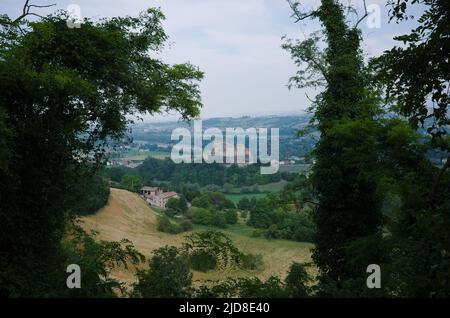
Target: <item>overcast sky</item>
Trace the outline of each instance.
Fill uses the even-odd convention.
[[[283,114],[288,114],[304,110],[311,104],[305,95],[314,96],[315,92],[295,89],[289,91],[286,85],[290,76],[297,70],[290,58],[289,54],[281,49],[283,35],[301,39],[310,32],[319,29],[319,24],[315,22],[294,23],[289,6],[285,0],[74,0],[70,1],[52,0],[31,0],[32,4],[58,4],[50,10],[64,9],[70,4],[80,5],[82,17],[94,18],[129,15],[135,15],[149,7],[160,7],[166,16],[164,26],[172,44],[160,55],[163,60],[170,63],[191,62],[205,72],[205,77],[201,85],[203,104],[202,118],[225,116]],[[392,36],[405,33],[410,29],[411,24],[388,24],[386,1],[378,0],[368,0],[367,4],[378,4],[381,9],[381,28],[368,28],[366,24],[362,23],[365,53],[369,56],[374,56],[393,46]],[[16,17],[20,14],[24,0],[0,0],[0,12]],[[319,0],[303,0],[304,8],[313,8],[319,5]],[[350,0],[362,12],[362,0]],[[40,12],[46,12],[44,8]]]

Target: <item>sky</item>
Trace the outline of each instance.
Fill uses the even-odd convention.
[[[287,89],[288,79],[297,72],[288,52],[282,50],[283,36],[295,39],[303,39],[311,32],[318,30],[320,26],[317,21],[307,21],[296,24],[291,15],[291,10],[286,0],[72,0],[68,1],[54,0],[31,0],[30,3],[40,5],[56,3],[54,7],[47,9],[34,9],[41,14],[58,9],[65,9],[71,4],[76,4],[80,7],[82,17],[97,19],[103,17],[134,15],[150,7],[160,7],[166,17],[163,25],[169,37],[167,48],[159,54],[159,58],[168,63],[180,63],[189,62],[197,66],[206,74],[200,86],[203,105],[201,118],[250,115],[286,115],[303,112],[311,104],[306,94],[311,98],[318,92],[311,89]],[[374,4],[381,10],[380,28],[369,28],[366,22],[361,23],[363,34],[363,48],[367,58],[377,56],[394,45],[392,38],[396,35],[407,33],[412,26],[413,22],[402,24],[388,23],[388,8],[383,0],[367,0],[367,5]],[[0,0],[0,12],[8,14],[12,18],[20,15],[24,0]],[[145,116],[145,120],[169,120],[179,118],[177,114]],[[303,0],[301,8],[310,9],[316,7],[321,3],[317,0]],[[346,0],[345,3],[351,2],[361,15],[363,12],[363,0]],[[354,23],[358,20],[353,14],[348,19]]]

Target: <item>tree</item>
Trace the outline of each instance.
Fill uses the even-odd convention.
[[[289,270],[288,274],[285,280],[286,289],[287,289],[290,297],[297,298],[303,298],[309,296],[309,290],[308,283],[312,282],[309,275],[305,269],[305,265],[295,262],[291,266]]]
[[[238,208],[241,210],[249,210],[251,207],[250,200],[246,197],[242,198],[238,203]]]
[[[385,169],[389,182],[389,192],[400,200],[401,204],[392,208],[387,226],[390,232],[387,242],[391,272],[387,275],[389,284],[393,294],[405,297],[448,297],[450,293],[450,265],[448,251],[450,240],[447,229],[450,225],[450,196],[448,190],[450,186],[450,167],[448,127],[450,122],[448,116],[449,59],[450,55],[448,36],[450,28],[450,18],[448,1],[411,1],[400,0],[391,2],[391,18],[400,22],[408,18],[410,6],[419,4],[424,6],[423,14],[417,19],[419,25],[408,34],[397,37],[396,40],[403,42],[401,46],[396,46],[372,62],[380,83],[385,87],[386,101],[391,107],[391,111],[407,118],[410,127],[402,123],[391,126],[383,141],[384,157],[388,161]],[[442,155],[447,160],[440,166],[434,166],[427,157],[433,151]]]
[[[62,251],[66,258],[66,265],[73,264],[79,265],[82,270],[82,288],[76,289],[64,289],[59,292],[54,291],[52,296],[57,297],[115,297],[119,291],[122,295],[126,295],[126,289],[123,283],[111,277],[111,271],[120,265],[127,270],[130,264],[135,265],[141,264],[145,261],[145,257],[135,249],[133,244],[128,240],[124,239],[119,242],[97,241],[94,239],[96,234],[90,235],[84,231],[81,227],[76,224],[68,224],[68,236],[62,240]]]
[[[394,39],[403,43],[402,47],[396,46],[371,63],[378,72],[378,80],[385,85],[386,99],[393,104],[393,110],[406,117],[414,129],[421,127],[431,136],[430,147],[441,151],[446,160],[441,170],[435,173],[433,186],[429,189],[429,196],[430,202],[434,199],[442,177],[450,166],[450,139],[448,135],[448,128],[450,121],[448,108],[449,100],[450,67],[448,61],[450,57],[450,50],[447,37],[450,28],[449,7],[447,1],[441,0],[434,1],[428,0],[412,1],[411,5],[419,3],[425,5],[425,10],[418,20],[419,26],[412,30],[410,34],[399,36]],[[407,7],[410,1],[404,0],[392,1],[391,18],[400,21],[408,19]]]
[[[315,121],[321,136],[314,152],[316,162],[313,168],[312,182],[318,203],[315,214],[317,229],[313,259],[319,268],[321,281],[332,281],[340,289],[346,280],[361,279],[365,274],[362,268],[357,270],[350,266],[346,254],[346,248],[353,241],[361,237],[372,236],[380,236],[381,214],[376,182],[371,175],[371,164],[376,165],[376,144],[374,136],[377,127],[374,118],[378,110],[378,101],[377,94],[372,92],[367,71],[364,66],[360,47],[361,35],[357,27],[346,24],[343,6],[337,0],[322,0],[319,8],[307,13],[302,13],[298,2],[290,2],[295,18],[299,21],[309,18],[318,18],[322,24],[326,50],[320,51],[320,36],[317,32],[310,38],[301,42],[287,41],[284,46],[291,54],[300,69],[291,80],[291,84],[301,88],[308,86],[313,87],[324,86],[324,91],[315,99],[313,107]],[[364,260],[367,264],[380,262],[380,257]]]
[[[212,213],[208,210],[203,208],[194,208],[192,214],[192,222],[196,224],[206,225],[210,225],[212,222],[214,217]]]
[[[238,216],[237,211],[233,209],[229,209],[224,212],[227,225],[228,224],[236,224],[238,220]]]
[[[135,175],[127,174],[122,177],[120,184],[124,188],[134,192],[139,192],[142,187],[143,184],[141,179],[139,176]]]
[[[63,286],[57,274],[66,270],[60,244],[73,200],[72,195],[77,174],[89,164],[102,162],[106,141],[123,137],[132,114],[153,113],[166,110],[176,110],[185,118],[197,116],[201,106],[198,82],[204,74],[190,64],[168,65],[155,58],[153,53],[160,50],[167,38],[161,25],[164,15],[158,9],[149,9],[138,17],[103,19],[97,22],[85,19],[81,28],[69,29],[66,24],[68,16],[63,11],[32,22],[21,19],[14,21],[5,16],[0,16],[0,126],[1,134],[0,167],[0,222],[2,229],[0,236],[0,294],[4,296],[42,296]]]
[[[184,214],[187,212],[188,208],[186,199],[183,197],[178,198],[173,198],[169,199],[166,205],[166,209],[173,211],[176,213]]]
[[[242,259],[242,254],[239,250],[233,243],[229,237],[223,233],[218,231],[204,231],[202,232],[196,232],[191,234],[186,237],[186,241],[183,245],[183,249],[190,255],[193,253],[197,253],[201,251],[206,255],[211,255],[215,257],[217,266],[222,269],[224,268],[241,265]]]
[[[139,271],[137,275],[138,279],[138,283],[134,287],[134,297],[154,298],[156,297],[167,298],[181,298],[191,296],[192,275],[188,262],[188,258],[175,247],[166,246],[155,251],[153,256],[150,262],[149,269],[145,271]]]

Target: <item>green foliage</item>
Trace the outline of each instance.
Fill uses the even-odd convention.
[[[192,201],[192,205],[203,208],[216,209],[231,209],[235,208],[234,203],[226,198],[224,194],[219,192],[204,192],[196,196]]]
[[[191,221],[187,220],[182,220],[180,224],[180,226],[183,232],[189,231],[193,229],[193,225]]]
[[[247,197],[243,197],[238,203],[238,208],[241,210],[251,210],[249,209],[253,206],[252,205],[250,201]]]
[[[217,259],[215,255],[208,251],[202,250],[196,250],[192,252],[191,252],[189,256],[189,259],[191,268],[197,271],[203,272],[207,272],[207,271],[216,269],[218,264],[217,263]]]
[[[257,255],[248,253],[250,254],[242,254],[241,259],[241,266],[243,269],[250,270],[257,270],[263,267],[263,263],[264,264],[262,255],[258,254]]]
[[[269,239],[287,239],[305,242],[312,242],[314,238],[316,228],[311,215],[308,211],[308,206],[304,204],[296,209],[294,209],[297,198],[292,189],[287,187],[284,191],[276,195],[275,194],[253,201],[250,208],[250,217],[247,222],[248,225],[261,229],[254,232],[255,237],[263,236]]]
[[[136,175],[127,174],[122,177],[120,184],[121,187],[130,191],[138,193],[142,187],[143,185],[142,181],[140,177]]]
[[[162,216],[157,218],[157,230],[166,233],[173,234],[177,234],[183,232],[183,229],[179,225],[172,222],[170,220],[167,216]]]
[[[176,198],[170,198],[166,205],[166,213],[171,214],[169,215],[184,214],[187,212],[188,208],[186,200],[184,197],[182,197],[178,199]]]
[[[175,247],[166,246],[155,251],[150,261],[148,270],[142,270],[137,273],[138,281],[134,286],[133,297],[156,298],[181,298],[191,296],[192,274],[189,268],[189,262],[187,257]]]
[[[87,234],[82,228],[76,225],[70,225],[67,232],[67,236],[62,240],[62,251],[66,260],[66,264],[78,264],[82,270],[82,288],[78,289],[69,289],[61,284],[59,297],[115,297],[118,291],[126,295],[126,290],[123,283],[111,277],[111,270],[118,266],[122,266],[128,268],[129,264],[136,265],[145,261],[145,257],[135,249],[132,243],[125,239],[119,242],[95,241],[95,233],[92,235]],[[61,283],[65,282],[62,279]]]
[[[408,34],[394,38],[402,43],[401,47],[396,46],[372,62],[380,84],[385,88],[387,102],[392,106],[391,110],[405,117],[409,121],[409,126],[398,120],[392,120],[387,124],[382,136],[385,178],[383,185],[389,197],[396,197],[400,204],[391,205],[387,225],[390,235],[385,241],[388,261],[387,288],[390,294],[405,297],[448,297],[450,293],[450,267],[448,251],[450,240],[447,230],[450,218],[449,173],[450,159],[440,168],[431,165],[426,156],[431,152],[441,151],[443,156],[449,157],[448,129],[449,121],[448,114],[449,50],[448,41],[443,40],[450,27],[448,1],[411,1],[399,0],[391,2],[391,18],[400,21],[408,19],[410,7],[421,5],[425,9],[417,21],[419,25]],[[417,128],[421,134],[427,134],[432,138],[425,138],[417,133]]]
[[[236,224],[238,220],[238,215],[237,211],[233,209],[230,209],[223,212],[224,214],[225,222],[228,224]]]
[[[103,176],[97,173],[92,173],[91,169],[87,169],[86,173],[80,173],[74,186],[72,195],[74,196],[73,204],[71,209],[73,215],[88,215],[96,212],[107,204],[110,192],[109,184]]]
[[[69,29],[66,24],[67,13],[61,12],[31,22],[20,20],[14,23],[6,16],[1,16],[0,33],[0,146],[0,194],[1,198],[0,215],[2,251],[0,255],[0,294],[4,296],[44,296],[61,286],[60,272],[64,273],[64,259],[60,244],[69,213],[74,208],[77,180],[88,164],[102,162],[106,141],[122,138],[131,117],[137,113],[153,113],[166,109],[178,111],[185,118],[197,116],[201,105],[198,83],[204,74],[191,64],[169,65],[155,58],[155,53],[161,49],[167,37],[161,25],[164,15],[158,9],[149,9],[136,18],[131,17],[102,19],[95,22],[85,18],[82,28]]]
[[[450,70],[448,60],[450,56],[450,51],[447,40],[441,40],[448,35],[450,26],[448,1],[442,0],[427,0],[413,1],[409,4],[407,0],[391,1],[391,18],[400,21],[408,19],[408,8],[418,4],[424,5],[424,11],[418,19],[418,26],[408,34],[395,37],[394,40],[401,42],[401,46],[396,46],[371,62],[373,67],[377,70],[378,80],[384,85],[387,99],[393,106],[393,110],[407,117],[412,127],[426,126],[427,132],[431,135],[436,146],[449,152],[450,146],[443,137],[448,134],[448,126],[450,122],[448,109],[449,99],[448,87],[450,78]],[[431,101],[433,107],[429,107]]]
[[[228,224],[236,224],[238,218],[237,211],[233,209],[228,209],[224,211],[212,210],[202,208],[192,207],[191,214],[192,222],[196,224],[205,225],[210,225],[219,227],[223,228]],[[206,201],[207,196],[199,196],[199,200],[195,201],[195,205],[203,205]],[[210,204],[206,204],[206,206],[211,206]]]
[[[205,255],[210,255],[214,256],[217,262],[217,267],[222,269],[227,267],[240,266],[242,254],[227,235],[221,232],[215,231],[204,231],[202,232],[196,232],[186,236],[183,248],[189,254],[201,252]]]
[[[202,286],[196,290],[196,297],[214,297],[229,298],[233,297],[248,298],[286,298],[288,295],[283,282],[278,278],[273,276],[264,281],[262,281],[256,277],[247,278],[229,279],[214,285],[212,287]]]
[[[188,231],[192,230],[193,226],[191,222],[188,220],[182,220],[179,224],[171,221],[169,217],[168,217],[164,215],[157,218],[157,230],[163,232],[171,234],[177,234]]]
[[[322,24],[326,47],[323,51],[319,50],[317,34],[305,42],[287,43],[285,48],[289,50],[297,64],[306,65],[292,80],[300,87],[324,85],[325,89],[317,98],[314,104],[314,119],[321,134],[320,140],[314,151],[316,162],[313,168],[312,183],[318,199],[318,205],[315,211],[316,234],[313,258],[320,271],[320,279],[336,281],[338,285],[347,280],[364,276],[364,271],[356,271],[349,265],[345,252],[346,246],[357,238],[379,234],[381,224],[380,199],[377,195],[377,183],[372,177],[370,166],[378,158],[376,152],[376,139],[374,135],[375,115],[379,112],[378,107],[379,100],[377,92],[370,84],[368,74],[363,64],[360,45],[360,30],[346,24],[343,7],[337,0],[322,0],[319,8],[305,15],[299,12],[299,3],[295,2],[292,6],[295,16],[300,19],[310,18],[318,18]],[[365,259],[364,264],[369,264]]]
[[[112,181],[118,183],[120,183],[124,175],[129,174],[129,171],[127,171],[131,169],[124,167],[111,167],[104,169],[104,173],[106,177],[107,177]]]
[[[260,174],[260,165],[256,164],[243,167],[238,167],[236,164],[229,167],[217,163],[200,165],[195,165],[186,163],[176,164],[171,159],[162,160],[151,158],[147,158],[144,163],[134,170],[146,183],[150,183],[154,181],[163,180],[171,183],[173,187],[184,184],[196,184],[202,187],[206,187],[205,191],[217,192],[222,190],[224,184],[228,184],[234,187],[251,186],[255,184],[264,184],[281,181],[282,177],[282,173],[269,174]]]
[[[297,298],[304,298],[310,296],[310,288],[308,285],[312,282],[311,278],[307,272],[305,267],[309,266],[311,264],[302,264],[295,262],[291,265],[288,274],[285,280],[286,288],[290,297]]]
[[[212,213],[210,211],[203,208],[193,208],[192,215],[192,222],[196,224],[205,225],[209,225],[211,224],[214,217]]]

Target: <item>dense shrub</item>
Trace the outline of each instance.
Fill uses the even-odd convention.
[[[213,215],[209,210],[202,208],[194,208],[192,212],[192,222],[196,224],[205,225],[209,225],[211,224],[213,219]]]
[[[163,232],[171,234],[176,234],[192,230],[193,226],[191,222],[188,220],[184,220],[179,224],[176,223],[172,221],[165,215],[157,218],[157,230]]]
[[[180,226],[183,232],[189,231],[193,229],[193,225],[191,221],[187,220],[183,220],[180,224]]]
[[[222,210],[227,209],[231,209],[235,208],[235,204],[231,200],[227,199],[223,193],[219,192],[205,192],[195,197],[192,201],[192,205],[197,207]]]
[[[248,253],[250,254],[242,254],[241,259],[241,267],[244,269],[251,270],[255,270],[260,269],[263,265],[263,259],[262,255],[258,254],[254,254]]]
[[[205,272],[216,269],[217,267],[217,259],[215,255],[208,251],[202,250],[195,250],[190,254],[189,259],[191,268],[198,271]]]
[[[236,224],[238,220],[238,215],[236,210],[229,209],[224,212],[225,218],[226,223],[229,224]]]
[[[149,269],[145,271],[138,271],[138,281],[134,287],[133,296],[149,298],[156,297],[174,298],[187,297],[191,295],[192,276],[188,259],[185,254],[174,247],[166,246],[155,251],[153,256],[150,261]]]
[[[173,215],[178,214],[184,214],[187,212],[188,208],[186,199],[183,197],[179,197],[181,198],[170,198],[167,203],[166,206],[166,210],[171,212],[169,213]]]
[[[307,285],[312,281],[306,270],[305,265],[300,263],[294,262],[291,266],[285,281],[286,288],[288,292],[290,297],[297,298],[301,298],[308,297],[309,292],[310,288]]]
[[[78,176],[78,184],[73,192],[76,193],[73,204],[72,210],[73,214],[78,215],[87,215],[95,213],[100,209],[107,204],[110,192],[109,183],[101,175],[97,174],[89,174],[87,171],[86,173]]]

